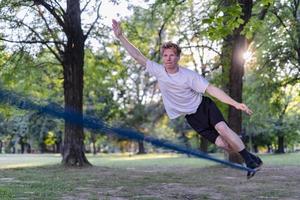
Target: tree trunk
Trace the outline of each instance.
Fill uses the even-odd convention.
[[[285,153],[284,146],[284,136],[278,136],[278,148],[276,152],[277,153]]]
[[[56,142],[55,145],[55,153],[61,153],[61,142]]]
[[[96,155],[97,154],[96,143],[95,141],[92,142],[93,146],[93,155]]]
[[[58,131],[56,135],[56,139],[55,146],[56,144],[55,150],[56,148],[55,153],[62,153],[62,140],[63,142],[62,137],[62,133],[63,135],[62,131]]]
[[[233,99],[239,102],[242,102],[243,81],[244,71],[244,64],[245,62],[243,58],[243,53],[247,52],[248,46],[248,42],[245,36],[241,34],[242,31],[245,25],[249,20],[251,16],[252,10],[252,0],[239,0],[239,3],[242,8],[242,16],[244,23],[238,28],[234,30],[233,36],[228,38],[232,41],[228,42],[232,49],[231,59],[231,63],[229,71],[229,82],[228,86],[229,94]],[[242,118],[241,111],[237,110],[230,106],[228,116],[228,124],[237,134],[241,133],[242,127]],[[244,161],[238,153],[230,153],[229,158],[231,162],[241,163]]]
[[[19,136],[19,142],[18,142],[21,148],[21,154],[24,154],[25,150],[26,141],[25,143],[24,141],[24,137],[23,136]]]
[[[243,58],[243,53],[247,51],[248,45],[247,40],[244,36],[240,35],[236,35],[233,39],[233,47],[231,65],[229,76],[229,94],[232,98],[238,102],[242,102],[243,81],[244,71],[244,64],[245,62]],[[229,111],[228,120],[229,125],[235,132],[240,133],[241,133],[242,127],[242,118],[241,111],[236,109],[232,107],[229,107]]]
[[[97,154],[96,143],[96,135],[93,133],[91,133],[91,137],[93,149],[93,155],[96,155]]]
[[[245,37],[240,35],[236,35],[233,39],[233,47],[231,65],[229,76],[229,94],[232,98],[238,102],[242,102],[242,97],[244,69],[244,62],[242,54],[247,50],[247,41]],[[236,108],[229,106],[228,121],[229,127],[238,134],[240,134],[242,129],[242,115],[240,110],[234,109]],[[243,160],[239,154],[235,152],[233,152],[229,154],[229,158],[230,162],[243,163]]]
[[[136,154],[146,154],[145,147],[144,146],[144,142],[143,141],[139,141],[138,144],[138,153]]]
[[[21,154],[24,154],[25,150],[25,144],[27,143],[20,143],[21,149]]]
[[[188,138],[183,130],[182,132],[181,130],[180,135],[181,135],[180,138],[184,145],[185,145],[188,149],[190,145],[189,144]]]
[[[3,143],[1,139],[0,142],[0,155],[2,153]]]
[[[278,145],[278,150],[277,148],[276,153],[285,153],[284,146],[284,135],[280,132],[282,131],[278,130],[276,136],[277,134],[278,139],[277,143]],[[289,102],[287,102],[284,106],[282,110],[276,123],[275,124],[276,127],[282,128],[283,124],[284,124],[283,122],[284,116],[286,112],[287,108],[289,104]]]
[[[27,153],[31,153],[31,146],[28,142],[27,145]]]
[[[39,145],[40,153],[45,153],[46,151],[46,146],[44,142],[44,141],[40,142]]]
[[[83,75],[84,53],[84,37],[83,32],[81,28],[80,7],[80,0],[67,0],[67,10],[65,18],[66,26],[67,44],[63,55],[64,89],[65,111],[68,112],[74,112],[82,117],[83,109]],[[63,158],[62,163],[66,166],[84,166],[91,165],[88,161],[85,155],[84,140],[84,136],[83,127],[79,124],[75,124],[66,119],[65,122],[65,130],[63,148]]]
[[[200,136],[200,150],[203,152],[207,153],[208,151],[208,140],[203,137]]]

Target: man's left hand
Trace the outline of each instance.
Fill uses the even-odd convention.
[[[235,107],[236,109],[241,110],[249,115],[252,115],[253,113],[253,111],[252,110],[248,108],[248,106],[242,103],[238,103]]]

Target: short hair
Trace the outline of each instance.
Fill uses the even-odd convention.
[[[181,52],[181,48],[176,44],[169,41],[169,42],[164,43],[161,45],[161,49],[160,50],[162,55],[164,51],[166,49],[174,49],[177,56],[180,56]]]

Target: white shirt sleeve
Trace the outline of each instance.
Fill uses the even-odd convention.
[[[157,63],[150,60],[147,60],[146,63],[146,72],[147,72],[151,75],[156,77],[160,75],[164,69],[165,68],[161,65]]]
[[[209,84],[209,82],[202,76],[197,73],[194,73],[192,77],[191,84],[190,86],[194,91],[204,94]]]

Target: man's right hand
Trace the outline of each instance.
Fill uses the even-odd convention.
[[[147,59],[135,46],[131,44],[128,40],[123,34],[122,29],[120,25],[120,23],[113,19],[112,22],[112,28],[116,37],[118,38],[121,44],[126,50],[130,55],[132,57],[140,64],[143,66],[146,66]]]
[[[122,37],[122,27],[121,29],[120,23],[113,19],[112,22],[112,28],[116,37],[119,38],[121,35]]]

